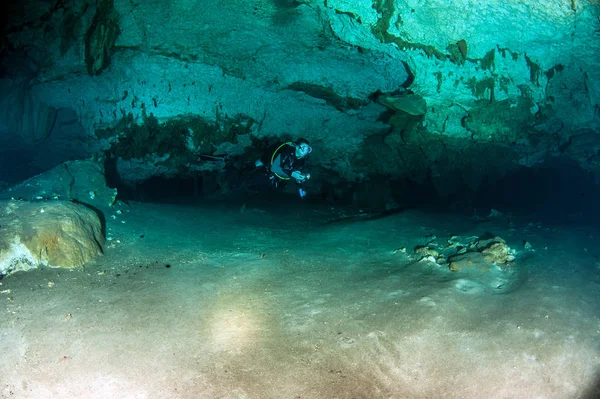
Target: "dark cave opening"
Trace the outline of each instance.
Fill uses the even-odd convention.
[[[593,173],[583,169],[574,161],[557,159],[532,168],[522,167],[502,177],[495,178],[489,175],[482,181],[476,190],[466,189],[465,183],[458,178],[450,183],[453,188],[453,192],[441,192],[431,180],[417,180],[387,176],[378,176],[362,182],[345,182],[329,183],[326,177],[309,182],[305,187],[310,194],[303,203],[351,206],[368,211],[381,211],[395,206],[425,208],[449,209],[467,214],[487,215],[494,209],[505,214],[543,221],[560,223],[571,222],[600,222],[600,215],[596,205],[600,200],[600,191]],[[122,182],[112,161],[105,164],[108,185],[118,190],[120,199],[148,202],[173,202],[210,200],[237,201],[261,201],[269,203],[296,201],[297,193],[295,184],[291,183],[284,189],[275,190],[269,186],[244,188],[245,173],[230,171],[219,176],[212,171],[192,176],[188,174],[169,177],[153,177],[133,187]]]
[[[196,176],[152,177],[134,186],[126,183],[122,181],[112,163],[108,162],[105,164],[107,185],[112,188],[116,188],[118,192],[118,199],[124,201],[157,202],[155,203],[168,202],[179,202],[185,200],[196,200],[203,194],[202,176]]]
[[[82,133],[83,129],[74,110],[67,108],[59,108],[56,113],[56,120],[48,136],[43,138],[25,137],[6,131],[0,131],[0,182],[10,185],[19,183],[38,174],[48,171],[64,162],[69,161],[88,158],[92,155],[92,149],[88,146]]]
[[[147,202],[160,202],[164,200],[170,200],[180,198],[192,198],[197,197],[200,193],[201,178],[187,177],[177,177],[171,178],[153,177],[137,185],[135,189],[135,199]]]
[[[600,214],[597,210],[597,205],[600,200],[600,190],[593,172],[582,169],[576,162],[565,159],[557,159],[531,168],[520,168],[502,178],[495,180],[488,179],[480,186],[475,203],[478,208],[492,208],[505,212],[537,218],[541,220],[564,223],[569,222],[595,222],[600,221]]]

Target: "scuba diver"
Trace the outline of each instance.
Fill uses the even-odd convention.
[[[284,189],[290,180],[295,180],[298,186],[298,192],[301,198],[305,197],[307,193],[300,185],[310,178],[310,174],[302,171],[307,156],[313,151],[307,140],[302,138],[294,142],[279,142],[267,148],[260,158],[254,162],[250,162],[240,165],[239,160],[228,155],[198,155],[198,160],[224,163],[224,172],[222,176],[223,186],[237,186],[234,191],[249,189],[260,189],[260,187],[268,186],[277,189]],[[244,171],[254,170],[251,176],[244,176]]]
[[[276,188],[285,187],[290,180],[294,179],[299,186],[310,178],[310,174],[302,171],[307,156],[312,152],[312,148],[309,144],[308,140],[302,138],[294,142],[288,142],[278,143],[269,147],[258,160],[255,161],[255,167],[260,169],[264,167],[264,171],[269,180],[271,185]],[[302,187],[298,187],[298,192],[301,198],[305,197],[307,193]]]

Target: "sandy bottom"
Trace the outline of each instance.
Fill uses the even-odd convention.
[[[11,275],[1,281],[0,346],[0,391],[3,398],[327,398],[594,398],[598,393],[600,374],[600,235],[588,228],[547,226],[526,222],[510,226],[502,219],[478,224],[462,216],[411,210],[375,220],[352,219],[323,223],[344,216],[329,208],[253,207],[193,205],[157,205],[132,203],[114,220],[108,215],[107,234],[111,240],[103,256],[82,270],[47,269]],[[415,246],[432,241],[443,244],[453,235],[468,237],[489,231],[505,239],[518,253],[513,272],[466,270],[455,272],[431,263],[416,262],[411,255]],[[531,250],[523,248],[524,240],[533,245]]]

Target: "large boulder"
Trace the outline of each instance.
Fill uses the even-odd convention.
[[[117,190],[107,187],[103,162],[91,160],[77,160],[65,162],[48,171],[33,177],[21,183],[0,191],[0,199],[20,199],[28,201],[67,200],[73,200],[87,205],[105,213],[110,210],[116,200]]]
[[[105,241],[101,219],[95,211],[81,204],[62,200],[31,202],[11,200],[12,201],[0,201],[0,275],[6,275],[17,271],[33,269],[42,266],[69,268],[80,267],[89,262],[102,253],[102,248]]]

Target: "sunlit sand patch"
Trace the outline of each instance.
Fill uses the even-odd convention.
[[[212,310],[209,324],[207,329],[209,332],[211,348],[216,351],[222,351],[237,354],[256,348],[260,345],[262,333],[265,329],[265,324],[264,315],[259,304],[264,304],[264,302],[256,301],[251,297],[244,301],[243,299],[244,293],[239,293],[234,296],[230,294],[222,296],[215,305]]]

